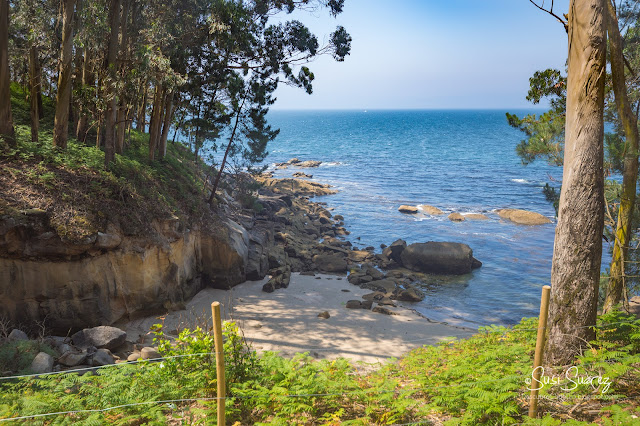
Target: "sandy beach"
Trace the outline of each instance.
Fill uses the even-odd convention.
[[[306,352],[318,359],[332,359],[343,357],[368,363],[382,362],[392,357],[398,357],[412,349],[425,345],[432,345],[452,337],[462,338],[473,334],[474,330],[431,321],[411,311],[411,303],[403,302],[395,308],[389,308],[397,315],[387,315],[363,309],[348,309],[344,306],[349,299],[361,300],[362,295],[371,291],[350,284],[344,276],[326,275],[307,276],[294,273],[288,288],[269,293],[262,292],[262,286],[266,280],[243,283],[230,290],[204,289],[189,302],[185,310],[175,311],[159,316],[143,318],[128,323],[126,329],[129,341],[139,341],[144,338],[152,324],[163,322],[168,333],[173,336],[179,329],[198,325],[210,327],[211,321],[211,303],[216,300],[222,304],[223,319],[235,321],[243,331],[246,339],[258,351],[278,351],[284,356],[291,356],[295,353]],[[327,320],[317,316],[325,310],[331,315]]]

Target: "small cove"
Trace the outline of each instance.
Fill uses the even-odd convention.
[[[540,287],[549,283],[555,226],[554,209],[545,199],[541,188],[547,183],[558,185],[563,171],[542,161],[524,167],[514,149],[524,135],[508,126],[503,111],[493,110],[412,111],[272,111],[270,120],[273,126],[282,130],[270,147],[269,165],[296,157],[302,160],[320,160],[324,162],[318,168],[275,170],[275,177],[290,177],[293,172],[301,170],[313,176],[313,180],[334,185],[340,193],[314,199],[326,203],[345,218],[345,226],[352,232],[347,238],[357,247],[374,246],[379,252],[379,246],[401,238],[409,243],[431,241],[451,241],[467,243],[474,251],[474,256],[483,262],[483,267],[468,275],[457,277],[437,277],[424,288],[428,298],[414,306],[416,310],[432,319],[472,327],[491,324],[511,325],[523,317],[537,315]],[[535,211],[552,219],[554,223],[538,226],[522,226],[500,219],[494,211],[501,208],[520,208]],[[431,204],[447,213],[440,216],[401,214],[397,210],[401,204]],[[491,219],[484,221],[470,220],[460,223],[449,222],[447,214],[454,211],[465,213],[484,213]]]

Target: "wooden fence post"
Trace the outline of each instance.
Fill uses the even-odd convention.
[[[535,353],[532,380],[531,384],[538,383],[541,375],[540,367],[542,363],[545,343],[550,293],[551,287],[545,284],[542,289],[541,301]],[[538,394],[539,390],[537,386],[532,386],[535,387],[531,391],[528,416],[531,418],[537,418],[537,410]]]
[[[225,426],[225,403],[226,399],[225,380],[224,355],[220,306],[220,302],[214,302],[211,304],[213,320],[216,357],[217,389],[217,422],[218,426]]]

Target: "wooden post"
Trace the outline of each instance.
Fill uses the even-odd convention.
[[[224,364],[223,341],[220,308],[220,302],[213,302],[211,305],[212,311],[214,331],[216,358],[217,388],[217,422],[218,426],[225,426],[225,403],[226,399],[225,382],[225,371]]]
[[[549,300],[551,287],[545,284],[542,289],[541,301],[535,353],[533,369],[533,378],[532,385],[539,382],[541,375],[540,367],[542,363],[545,342],[547,322],[549,307]],[[534,386],[536,388],[531,390],[528,416],[531,418],[537,418],[538,387]]]

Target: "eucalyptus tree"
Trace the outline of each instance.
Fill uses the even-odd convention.
[[[42,80],[41,71],[42,67],[41,58],[41,51],[47,49],[50,42],[49,38],[55,33],[50,16],[55,13],[55,5],[49,0],[24,0],[16,3],[14,14],[12,35],[16,51],[14,55],[14,61],[22,61],[27,57],[28,67],[27,89],[29,94],[30,105],[31,139],[34,142],[38,141],[39,133],[39,121],[42,116],[42,93],[41,88]]]
[[[626,270],[632,269],[628,251],[634,228],[632,223],[636,209],[635,204],[636,183],[638,178],[638,138],[637,119],[640,100],[637,87],[639,82],[633,69],[640,59],[639,16],[635,1],[623,2],[617,9],[611,1],[607,0],[608,26],[611,73],[606,81],[609,87],[605,105],[605,118],[614,127],[614,133],[605,134],[606,159],[605,174],[618,173],[623,175],[622,185],[611,183],[612,193],[608,197],[616,201],[618,207],[612,206],[612,217],[607,221],[614,228],[606,233],[612,237],[613,247],[609,278],[605,291],[604,311],[608,311],[623,300],[623,290],[632,280],[627,278]],[[540,116],[534,114],[521,118],[507,113],[508,123],[524,132],[528,137],[516,148],[524,164],[545,157],[551,164],[563,165],[565,112],[566,106],[566,79],[557,69],[534,73],[530,81],[531,89],[527,98],[537,104],[544,96],[550,98],[551,109]],[[557,192],[547,187],[545,193],[557,202]]]
[[[53,141],[54,145],[60,148],[66,148],[68,137],[69,109],[72,88],[71,79],[72,73],[74,13],[76,0],[61,0],[62,32],[62,38],[60,52],[60,61],[56,99],[56,106],[54,126]]]
[[[603,308],[606,313],[615,307],[622,299],[625,271],[625,263],[631,238],[632,223],[636,194],[636,185],[638,177],[638,115],[632,111],[631,104],[627,91],[624,66],[623,41],[619,31],[619,26],[614,5],[611,0],[607,0],[608,15],[608,26],[612,83],[615,98],[618,117],[623,128],[626,141],[626,145],[623,155],[623,179],[621,192],[610,272],[610,277]]]
[[[14,132],[11,105],[10,82],[8,41],[9,41],[9,0],[0,0],[0,136],[10,145],[14,145]]]

